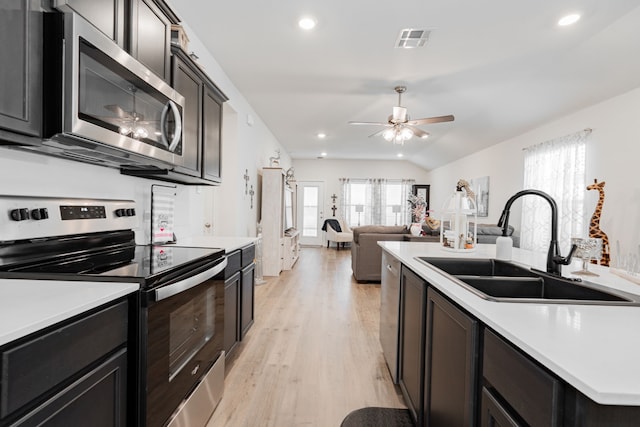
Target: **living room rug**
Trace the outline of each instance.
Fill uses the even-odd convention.
[[[340,427],[415,427],[408,409],[394,408],[371,407],[368,407],[355,410],[348,414],[342,422]]]

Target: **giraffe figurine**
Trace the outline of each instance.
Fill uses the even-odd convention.
[[[594,178],[594,183],[586,187],[587,190],[597,190],[599,193],[599,199],[596,205],[595,210],[591,218],[589,228],[589,238],[602,238],[602,257],[599,263],[604,266],[609,266],[610,258],[608,235],[600,229],[600,221],[604,200],[604,191],[605,181],[599,182]],[[596,264],[597,260],[591,260],[592,263]]]

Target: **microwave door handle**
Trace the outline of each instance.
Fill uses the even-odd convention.
[[[227,264],[227,260],[226,257],[223,261],[212,268],[190,277],[167,286],[161,287],[155,290],[155,301],[157,302],[170,297],[194,287],[215,276],[226,268]]]
[[[162,144],[166,147],[169,148],[169,144],[167,140],[166,133],[166,119],[168,111],[170,107],[169,103],[172,101],[168,101],[164,106],[161,113],[160,127],[161,139]]]
[[[165,105],[162,111],[161,118],[161,136],[163,145],[167,147],[170,152],[174,152],[181,139],[182,131],[182,119],[180,115],[180,111],[174,101],[169,100]],[[166,118],[170,108],[175,120],[175,131],[172,139],[170,144],[167,139]]]

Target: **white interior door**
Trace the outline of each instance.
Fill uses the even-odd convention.
[[[316,181],[298,181],[297,193],[298,207],[297,211],[298,215],[297,222],[300,233],[299,241],[301,245],[310,246],[321,246],[323,243],[323,231],[321,230],[324,220],[324,182]]]

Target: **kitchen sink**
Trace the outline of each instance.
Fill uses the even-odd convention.
[[[488,300],[502,302],[531,302],[606,305],[640,306],[640,296],[608,288],[595,283],[556,276],[515,263],[492,259],[469,259],[425,257],[415,257],[420,261],[438,269],[453,277],[455,282],[477,295]]]

